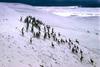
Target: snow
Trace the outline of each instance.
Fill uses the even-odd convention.
[[[67,16],[79,16],[83,17],[96,16],[100,16],[100,8],[83,8],[75,6],[71,6],[73,7],[56,7],[56,10],[55,7],[51,7],[47,8],[48,7],[41,8],[43,7],[37,7],[40,9],[44,11],[51,12],[54,14],[66,17]]]
[[[59,7],[36,7],[23,4],[15,3],[0,3],[0,54],[0,67],[40,67],[40,65],[43,65],[45,67],[85,67],[92,67],[94,66],[89,63],[89,58],[93,58],[93,59],[95,62],[96,67],[99,67],[100,65],[100,8],[81,8]],[[43,23],[47,24],[54,28],[57,34],[59,31],[62,35],[62,38],[69,38],[75,41],[75,39],[78,39],[80,43],[79,47],[83,50],[84,54],[84,61],[81,63],[79,59],[80,55],[76,55],[72,53],[70,49],[68,48],[68,44],[63,44],[59,45],[52,40],[51,39],[43,40],[43,37],[39,38],[41,39],[33,38],[32,44],[30,44],[29,39],[30,41],[30,37],[32,37],[32,33],[28,32],[25,32],[25,37],[21,36],[21,31],[22,27],[25,27],[25,23],[24,22],[20,22],[20,17],[24,18],[30,15],[39,19],[43,21]],[[55,48],[52,48],[51,43],[52,42],[54,42],[55,46]],[[88,30],[91,33],[87,33]],[[99,33],[99,35],[96,35],[96,33]]]

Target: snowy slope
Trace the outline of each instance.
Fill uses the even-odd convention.
[[[100,65],[100,51],[99,53],[100,47],[100,21],[99,16],[90,16],[87,18],[88,17],[73,16],[69,16],[65,17],[56,15],[54,13],[47,11],[44,10],[44,8],[34,7],[27,5],[16,3],[18,4],[8,3],[0,3],[0,54],[0,67],[40,67],[40,65],[43,65],[45,67],[83,67],[92,67],[94,66],[89,63],[89,58],[93,58],[95,62],[96,67],[99,67]],[[58,45],[58,44],[54,42],[55,46],[55,48],[52,48],[51,44],[52,40],[43,40],[42,36],[40,39],[34,38],[33,37],[33,42],[31,45],[29,41],[31,36],[33,35],[29,32],[25,32],[25,37],[21,36],[21,28],[24,27],[25,27],[25,23],[19,21],[21,16],[22,17],[24,21],[24,18],[29,15],[30,15],[37,18],[38,19],[42,20],[44,23],[49,25],[54,28],[56,32],[60,32],[63,36],[61,37],[66,38],[70,38],[74,41],[76,39],[77,39],[81,42],[80,43],[79,47],[83,50],[85,59],[83,59],[85,60],[81,63],[79,59],[79,55],[77,55],[73,54],[66,44],[62,45],[64,44]],[[86,33],[89,29],[90,33]],[[48,7],[45,7],[45,9],[49,9]],[[96,35],[96,33],[99,33],[99,35]],[[50,7],[51,11],[52,9]],[[98,23],[93,23],[96,22]],[[54,8],[53,9],[54,11]]]

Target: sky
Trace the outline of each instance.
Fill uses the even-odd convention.
[[[35,6],[78,6],[91,7],[100,7],[100,0],[0,0],[0,2],[9,2],[20,3],[24,3],[29,4]]]

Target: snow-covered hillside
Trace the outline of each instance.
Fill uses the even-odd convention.
[[[73,11],[74,9],[65,7],[63,10],[61,6],[59,9],[55,7],[52,8],[48,7],[35,7],[23,4],[15,3],[0,3],[0,67],[99,67],[100,65],[100,20],[99,7],[98,9],[96,8],[91,9],[89,8],[84,9],[80,8],[75,8],[75,11]],[[83,51],[83,58],[84,56],[82,63],[80,60],[80,53],[76,54],[75,55],[72,51],[73,44],[71,48],[69,48],[68,42],[63,44],[59,44],[56,42],[51,38],[43,39],[43,35],[41,35],[39,39],[34,37],[33,38],[33,34],[30,31],[31,27],[30,26],[28,32],[26,32],[26,23],[24,23],[24,19],[28,16],[31,16],[42,21],[45,25],[50,25],[54,30],[57,34],[60,33],[61,33],[61,37],[57,36],[58,39],[62,39],[61,38],[69,40],[69,39],[77,46]],[[61,15],[64,14],[60,12],[64,11],[65,12],[68,10],[67,14],[70,13],[70,15],[64,16]],[[24,36],[22,36],[22,29],[24,26]],[[93,65],[91,64],[90,59],[92,58],[94,62]],[[76,38],[79,42],[79,44],[78,44],[75,42]],[[32,43],[30,43],[30,38],[32,37]],[[20,19],[22,16],[22,21],[20,21]],[[54,45],[54,47],[52,47],[52,42]],[[90,11],[94,9],[95,11],[93,12],[94,11]],[[79,12],[81,11],[84,11],[80,13]],[[42,28],[42,32],[43,34],[43,30]],[[95,13],[96,10],[97,13]],[[88,12],[89,16],[87,14]],[[74,13],[75,15],[72,14]],[[77,14],[78,12],[78,15],[75,14]],[[89,15],[92,14],[91,16]]]

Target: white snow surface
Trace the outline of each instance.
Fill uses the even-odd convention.
[[[96,67],[100,67],[100,12],[100,8],[77,8],[57,7],[39,7],[33,6],[17,3],[0,3],[0,67],[40,67],[40,65],[43,65],[45,67],[94,67],[94,65],[91,65],[89,62],[89,58],[93,58]],[[52,48],[51,45],[52,40],[43,40],[42,36],[40,39],[34,38],[32,44],[29,43],[29,40],[32,35],[30,32],[25,32],[25,37],[21,36],[21,28],[24,27],[25,27],[25,23],[19,21],[20,17],[24,18],[30,15],[39,19],[43,21],[43,23],[47,24],[54,28],[56,32],[60,32],[63,36],[61,37],[65,38],[69,38],[73,40],[78,39],[80,43],[79,47],[83,50],[84,54],[84,59],[82,63],[81,63],[79,59],[79,55],[77,55],[73,54],[66,44],[62,45],[64,44],[58,45],[57,43],[53,43],[55,44],[55,48]],[[87,33],[87,31],[90,31],[90,33]],[[97,32],[99,35],[96,35]],[[68,15],[65,15],[66,14]],[[74,15],[76,16],[73,16]]]

